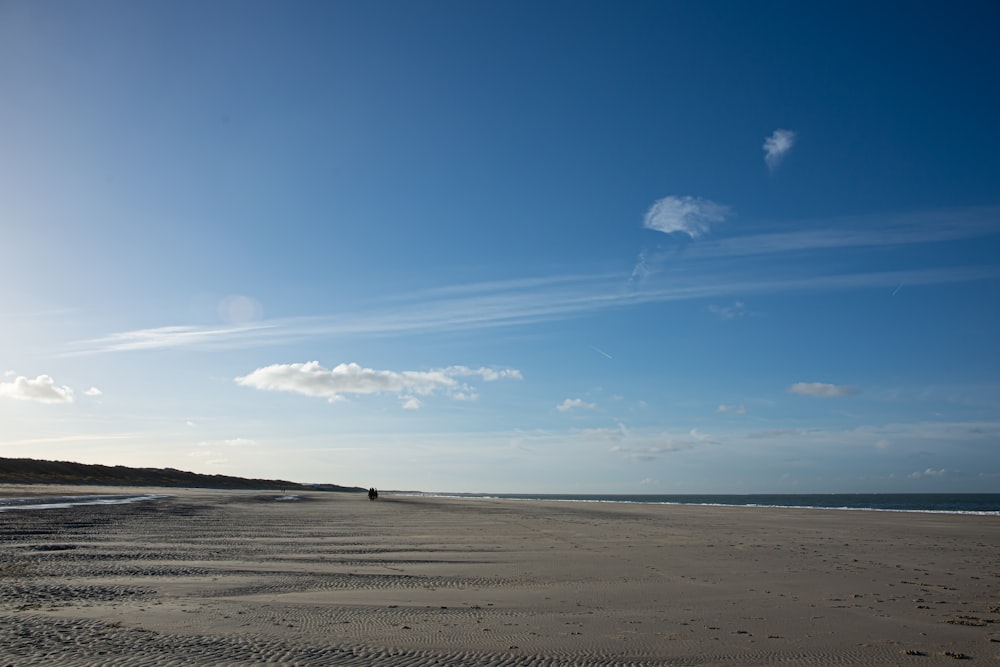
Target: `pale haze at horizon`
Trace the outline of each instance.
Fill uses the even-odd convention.
[[[0,455],[424,491],[610,493],[997,492],[1000,488],[1000,127],[996,121],[999,9],[991,3],[924,3],[902,10],[858,4],[572,2],[90,3],[9,1],[0,12]]]

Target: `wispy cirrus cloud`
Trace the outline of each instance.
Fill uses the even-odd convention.
[[[134,351],[198,346],[209,347],[222,340],[230,345],[240,342],[251,345],[268,338],[274,328],[281,326],[276,323],[242,326],[201,326],[191,325],[158,327],[114,333],[89,342],[98,343],[98,351]]]
[[[858,394],[861,391],[851,386],[841,385],[837,385],[819,382],[800,382],[792,385],[788,388],[789,392],[801,395],[822,398],[829,398],[849,396]]]
[[[807,252],[902,246],[965,240],[1000,234],[1000,207],[985,206],[956,209],[944,209],[894,215],[840,217],[818,222],[801,223],[802,228],[786,231],[771,231],[704,241],[685,250],[687,260],[778,255],[793,255]]]
[[[619,273],[572,274],[444,286],[426,290],[389,295],[352,310],[320,314],[313,317],[273,319],[236,326],[189,325],[140,328],[73,343],[63,354],[70,355],[180,348],[210,350],[258,347],[340,336],[393,336],[437,332],[477,331],[491,328],[525,326],[658,303],[703,299],[742,299],[731,306],[706,306],[721,317],[738,314],[741,300],[754,295],[868,289],[896,290],[901,283],[912,288],[992,279],[1000,275],[1000,266],[933,266],[933,255],[921,254],[923,264],[908,270],[886,271],[874,262],[869,271],[843,272],[836,263],[828,265],[815,260],[816,251],[848,253],[855,248],[904,248],[916,244],[966,240],[1000,233],[1000,207],[984,207],[891,216],[829,220],[804,230],[745,235],[690,244],[658,266],[652,253],[643,253],[641,276]]]
[[[11,382],[0,383],[0,397],[50,404],[64,404],[74,402],[74,392],[70,387],[56,385],[54,380],[49,375],[40,375],[33,379],[22,376],[18,376]]]
[[[744,317],[747,313],[746,308],[744,303],[740,301],[736,301],[732,304],[727,306],[722,306],[715,304],[708,305],[708,310],[722,319],[736,319]]]
[[[644,219],[644,228],[666,233],[684,233],[693,239],[707,234],[713,225],[724,221],[731,216],[731,211],[728,207],[706,199],[688,196],[668,196],[656,201],[647,212]]]
[[[721,273],[690,271],[671,280],[649,281],[642,291],[622,289],[628,274],[621,274],[621,280],[593,281],[557,289],[520,289],[477,296],[430,298],[420,294],[411,295],[406,304],[389,308],[373,308],[337,315],[269,320],[265,326],[228,328],[189,326],[171,326],[132,330],[74,343],[64,356],[183,348],[209,350],[261,347],[335,336],[394,336],[420,333],[473,331],[499,327],[525,326],[649,304],[730,296],[882,288],[891,291],[904,281],[910,287],[977,281],[996,277],[1000,272],[996,267],[958,267],[822,275],[780,274],[768,280],[737,272]]]
[[[619,423],[613,428],[604,428],[582,429],[574,432],[574,438],[582,443],[607,446],[607,451],[637,462],[647,462],[655,460],[663,456],[700,447],[712,441],[696,429],[691,429],[689,433],[682,435],[659,430],[631,429],[623,423]]]
[[[459,400],[468,400],[476,395],[472,387],[456,378],[476,377],[488,382],[504,379],[522,379],[522,374],[516,369],[471,368],[463,366],[455,366],[429,371],[402,371],[380,370],[363,367],[356,363],[342,363],[330,369],[324,368],[316,360],[303,363],[275,364],[259,368],[234,380],[240,385],[261,390],[288,392],[327,399],[330,403],[342,400],[349,395],[394,394],[400,399],[405,409],[418,409],[422,403],[415,397],[443,393]]]
[[[696,438],[688,438],[678,437],[665,433],[628,437],[626,442],[612,446],[610,451],[635,461],[648,462],[669,454],[693,449],[703,444],[703,440]]]
[[[770,170],[774,170],[791,150],[795,144],[797,137],[796,132],[784,129],[776,129],[771,135],[766,138],[763,146],[765,162]]]

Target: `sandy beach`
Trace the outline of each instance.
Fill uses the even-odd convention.
[[[1000,659],[1000,523],[996,517],[937,514],[424,498],[385,494],[375,503],[362,494],[309,493],[290,500],[279,492],[35,487],[0,487],[2,497],[39,493],[171,493],[168,498],[132,504],[0,513],[0,664],[5,665],[553,665],[876,665],[997,664]]]

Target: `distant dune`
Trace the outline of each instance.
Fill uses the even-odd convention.
[[[280,480],[251,479],[222,475],[207,475],[173,469],[135,468],[116,466],[91,465],[72,462],[35,460],[26,458],[0,458],[0,484],[70,484],[134,486],[183,487],[222,489],[269,489],[337,491],[360,492],[366,490],[359,487],[347,487],[330,484],[303,484]]]

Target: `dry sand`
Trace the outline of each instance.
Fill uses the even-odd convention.
[[[1000,659],[1000,530],[997,517],[840,511],[417,498],[387,495],[371,504],[363,494],[309,493],[296,500],[278,500],[280,493],[190,490],[165,499],[134,504],[0,513],[0,665],[497,665],[872,665],[997,664]],[[0,487],[0,496],[26,495],[24,488]]]

